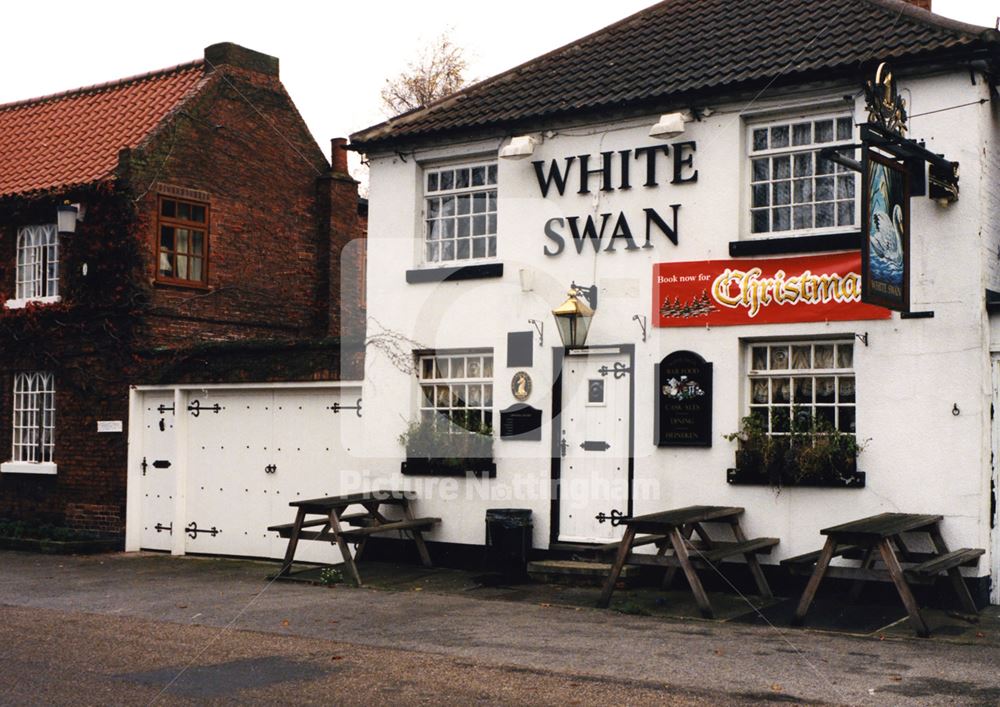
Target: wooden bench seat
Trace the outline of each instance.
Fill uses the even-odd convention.
[[[811,572],[813,567],[819,558],[822,550],[817,550],[812,552],[806,553],[781,560],[779,564],[791,569],[804,568]],[[863,555],[863,548],[855,545],[846,545],[838,547],[833,557],[843,557],[849,559],[861,559]]]
[[[359,537],[364,537],[380,533],[405,530],[426,530],[441,522],[441,518],[429,517],[406,520],[395,521],[388,523],[378,525],[374,524],[342,531],[341,535],[346,538]]]
[[[743,555],[747,553],[764,554],[770,554],[773,548],[781,541],[777,538],[760,537],[739,542],[713,542],[712,547],[700,548],[691,556],[704,559],[712,562],[736,555]]]
[[[913,575],[926,576],[935,576],[950,569],[962,566],[975,566],[978,562],[978,558],[986,552],[982,548],[964,548],[949,552],[908,568],[904,571]]]

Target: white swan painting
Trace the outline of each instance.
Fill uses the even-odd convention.
[[[869,259],[870,275],[873,280],[897,287],[902,286],[905,254],[903,240],[906,227],[902,205],[903,191],[900,174],[873,159],[870,163],[870,178],[868,194],[871,218],[869,229]]]

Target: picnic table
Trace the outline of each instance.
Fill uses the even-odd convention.
[[[410,532],[424,566],[431,567],[432,563],[422,532],[441,522],[440,518],[415,518],[410,504],[416,497],[415,492],[379,490],[327,497],[294,501],[288,504],[298,510],[293,523],[270,526],[267,530],[276,532],[289,540],[282,567],[275,577],[279,578],[292,576],[291,569],[299,540],[315,540],[336,543],[340,550],[349,573],[357,586],[363,585],[355,562],[360,560],[368,538],[376,534],[404,531]],[[379,510],[383,506],[394,507],[401,510],[403,518],[399,520],[390,520]],[[352,557],[347,542],[358,542],[356,554]],[[362,512],[344,513],[350,506],[361,506]],[[311,515],[317,515],[321,518],[306,519]]]
[[[598,603],[599,608],[607,608],[624,564],[661,566],[668,568],[663,583],[664,589],[672,582],[678,569],[682,570],[703,616],[710,619],[715,615],[695,569],[715,568],[715,563],[734,556],[744,556],[761,596],[769,598],[773,596],[757,557],[757,553],[768,553],[780,541],[776,538],[747,539],[740,524],[740,516],[745,512],[742,507],[691,506],[624,519],[621,523],[627,527],[622,542],[605,545],[604,550],[618,552]],[[705,524],[721,524],[729,526],[733,540],[720,540],[709,536],[705,529]],[[635,546],[654,544],[657,548],[656,554],[633,553]]]
[[[855,599],[866,581],[892,581],[919,636],[928,637],[929,630],[911,589],[910,584],[932,584],[942,572],[946,572],[967,618],[975,620],[978,610],[962,577],[959,566],[974,566],[985,550],[976,548],[964,548],[950,552],[940,532],[942,516],[901,513],[884,513],[820,530],[828,538],[821,550],[783,560],[781,564],[793,571],[811,571],[811,575],[794,615],[793,623],[802,624],[821,582],[826,576],[855,580],[850,594]],[[929,537],[933,552],[916,552],[903,537],[921,533]],[[830,565],[834,556],[862,560],[858,567]],[[874,566],[880,558],[885,568]]]

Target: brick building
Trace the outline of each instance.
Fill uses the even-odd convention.
[[[120,532],[124,523],[128,385],[140,382],[339,379],[341,342],[359,339],[364,328],[360,298],[363,239],[366,212],[347,169],[342,140],[333,140],[331,167],[278,78],[278,59],[228,43],[208,46],[203,59],[139,76],[0,106],[0,325],[0,440],[11,440],[10,452],[0,454],[0,516]],[[76,207],[75,228],[59,231],[56,207]]]

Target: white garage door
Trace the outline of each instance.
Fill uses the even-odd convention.
[[[141,401],[133,404],[133,415],[141,410],[141,432],[129,438],[141,448],[130,452],[130,484],[137,483],[141,491],[130,488],[129,503],[139,508],[129,514],[129,549],[153,549],[180,552],[259,557],[282,557],[286,542],[267,530],[268,525],[291,522],[294,512],[287,504],[296,499],[332,495],[357,489],[342,486],[356,484],[362,459],[352,447],[361,437],[362,414],[359,388],[355,386],[281,388],[218,388],[184,391],[140,390]],[[296,558],[334,563],[340,559],[335,547],[323,543],[303,543]]]

